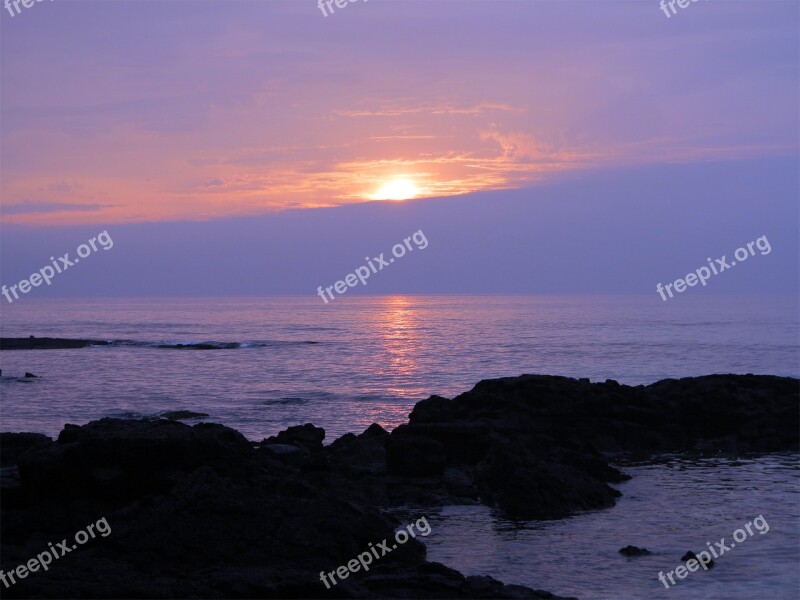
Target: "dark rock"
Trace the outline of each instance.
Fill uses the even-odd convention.
[[[298,446],[313,452],[322,450],[322,443],[325,437],[325,429],[316,427],[312,424],[308,423],[301,426],[292,426],[276,435],[266,439],[263,443],[285,444]]]
[[[105,516],[113,534],[90,542],[44,573],[23,580],[5,593],[25,597],[162,597],[547,598],[549,593],[499,583],[489,577],[466,577],[446,567],[424,561],[424,547],[413,539],[376,563],[370,572],[351,576],[327,591],[318,572],[333,570],[385,538],[389,539],[398,523],[378,512],[378,508],[402,505],[436,506],[480,501],[499,508],[511,518],[557,518],[582,510],[612,506],[620,493],[608,485],[628,478],[607,462],[607,452],[648,453],[728,449],[738,452],[798,451],[798,380],[783,377],[722,375],[662,381],[648,386],[629,387],[615,382],[593,383],[561,377],[527,375],[480,382],[474,389],[451,400],[434,396],[416,405],[409,422],[390,433],[374,424],[359,436],[348,434],[323,447],[325,431],[310,424],[288,429],[255,445],[227,426],[201,423],[193,426],[170,420],[141,421],[104,419],[82,426],[66,425],[56,441],[33,434],[0,434],[3,465],[0,508],[0,567],[6,572],[36,555],[48,541],[66,538]]]
[[[630,545],[627,546],[620,549],[619,553],[629,557],[641,556],[653,554],[649,550]]]
[[[387,431],[377,423],[374,423],[368,427],[359,437],[363,439],[384,438],[390,434]]]
[[[454,405],[451,400],[435,395],[417,403],[409,416],[409,422],[414,424],[444,422],[452,419]]]
[[[721,375],[661,381],[648,386],[626,386],[610,379],[601,384],[554,376],[526,375],[479,382],[471,391],[449,400],[435,395],[415,405],[408,423],[394,430],[386,446],[388,471],[395,476],[435,478],[425,482],[394,489],[416,499],[450,494],[452,502],[473,500],[460,496],[478,488],[483,501],[500,508],[517,518],[552,518],[588,508],[610,507],[620,494],[607,484],[620,483],[630,477],[608,464],[608,453],[630,453],[639,455],[698,450],[744,452],[799,450],[800,414],[797,410],[800,388],[796,379],[770,376]],[[441,487],[440,473],[458,469],[459,485]]]
[[[188,410],[177,410],[173,411],[166,411],[160,414],[162,418],[170,420],[180,420],[193,419],[205,417],[209,416],[207,413],[190,411]]]
[[[466,577],[441,565],[425,562],[425,547],[413,537],[376,562],[368,573],[356,573],[327,590],[318,574],[334,570],[385,539],[391,540],[397,523],[369,507],[359,506],[340,493],[350,487],[345,477],[337,486],[320,485],[322,478],[333,478],[333,473],[311,473],[282,462],[281,457],[313,452],[298,445],[265,443],[256,448],[235,431],[219,425],[200,424],[192,427],[178,422],[104,419],[81,426],[66,426],[55,442],[28,434],[0,435],[2,447],[18,449],[19,478],[10,466],[3,470],[0,567],[7,572],[39,553],[49,540],[72,539],[75,533],[104,517],[110,528],[108,536],[98,537],[70,553],[70,557],[18,582],[6,595],[21,597],[87,597],[120,598],[168,597],[229,598],[490,598],[544,598],[550,596],[519,586],[506,586],[490,578]],[[319,428],[304,427],[275,436],[308,442],[322,440]],[[373,435],[340,441],[344,445],[381,446],[387,436]],[[5,502],[6,490],[14,502]]]
[[[443,474],[446,461],[444,446],[439,442],[426,436],[408,434],[407,426],[400,426],[393,431],[386,443],[386,463],[389,472],[395,475],[414,477],[439,477]]]
[[[299,455],[308,454],[308,451],[303,448],[297,446],[285,444],[262,444],[260,448],[280,456],[282,455],[301,454]]]
[[[685,562],[693,559],[698,561],[699,563],[704,564],[707,568],[711,568],[715,566],[714,560],[709,557],[708,562],[701,561],[695,553],[691,551],[687,551],[683,556],[681,560]],[[708,554],[707,550],[705,554]]]
[[[358,436],[351,434],[346,434],[333,442],[327,450],[330,459],[342,472],[350,474],[359,479],[369,475],[384,475],[386,471],[386,457],[385,444],[390,434],[377,424],[373,424]],[[361,480],[360,485],[365,484]]]
[[[604,483],[569,465],[546,460],[521,446],[507,442],[496,445],[478,468],[477,479],[482,498],[490,504],[498,506],[512,519],[553,519],[567,516],[576,510],[587,510],[613,506],[619,493]]]
[[[490,577],[471,576],[465,577],[456,571],[438,563],[426,563],[419,566],[388,572],[376,570],[363,579],[363,585],[368,591],[368,598],[437,598],[514,599],[535,599],[558,598],[547,592],[541,592],[521,586],[512,585],[508,586]]]
[[[495,441],[489,428],[479,423],[465,423],[461,422],[449,423],[437,422],[439,423],[415,423],[411,426],[400,426],[395,431],[398,435],[405,434],[411,434],[424,437],[438,442],[443,446],[448,464],[461,464],[474,465],[484,458]]]
[[[109,341],[101,340],[73,339],[51,338],[37,338],[31,336],[27,338],[0,338],[0,350],[18,350],[65,349],[82,348],[97,345],[109,345]]]
[[[14,466],[0,467],[0,504],[7,509],[12,509],[24,507],[25,497],[19,475],[18,466]]]
[[[306,469],[318,465],[319,461],[314,459],[311,452],[305,448],[288,444],[261,444],[258,451],[282,462],[283,464],[292,466],[299,469]]]
[[[0,465],[4,466],[8,465],[17,464],[20,455],[32,448],[47,446],[53,444],[53,440],[45,435],[37,433],[12,433],[6,432],[0,434]]]
[[[102,419],[83,426],[66,425],[55,444],[29,450],[18,458],[21,479],[33,502],[69,498],[90,493],[109,501],[123,501],[157,492],[167,492],[174,484],[173,475],[177,472],[190,472],[202,466],[223,470],[234,469],[241,464],[241,459],[251,450],[249,442],[239,433],[225,426],[213,424],[200,424],[193,427],[174,421],[149,421]],[[93,474],[100,469],[121,469],[121,475],[116,481],[117,487],[110,486],[108,480],[98,480]]]

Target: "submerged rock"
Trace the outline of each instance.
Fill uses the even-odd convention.
[[[691,551],[687,551],[683,556],[681,560],[685,562],[691,560],[695,560],[699,563],[704,564],[707,568],[711,568],[715,566],[714,560],[709,557],[706,561],[704,561],[698,558],[697,554]],[[708,555],[708,551],[704,552]]]
[[[619,553],[629,557],[649,555],[653,553],[644,548],[639,548],[635,546],[629,545],[618,550]]]

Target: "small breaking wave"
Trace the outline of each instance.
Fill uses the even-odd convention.
[[[221,342],[209,341],[207,342],[194,342],[162,343],[152,346],[161,349],[187,349],[206,350],[229,349],[266,348],[272,347],[299,346],[319,343],[314,341],[301,341],[297,342],[291,341],[263,341],[241,342]]]
[[[168,410],[155,413],[144,413],[136,411],[131,411],[122,410],[118,411],[112,411],[108,415],[114,418],[134,420],[157,420],[161,419],[176,420],[189,420],[198,419],[210,416],[208,413],[186,410]]]
[[[263,401],[263,404],[268,405],[300,405],[308,403],[308,399],[299,397],[282,397],[280,398],[267,400]]]

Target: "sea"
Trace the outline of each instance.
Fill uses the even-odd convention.
[[[318,297],[45,299],[30,297],[0,307],[0,336],[98,339],[109,343],[80,349],[0,351],[0,430],[31,431],[56,436],[66,423],[82,424],[101,417],[144,418],[188,411],[187,424],[205,421],[227,424],[256,442],[295,424],[312,423],[327,430],[325,444],[348,432],[360,433],[374,422],[390,429],[406,421],[415,403],[434,394],[452,398],[484,379],[525,374],[550,374],[637,385],[665,379],[721,373],[749,373],[800,377],[800,305],[796,296],[720,296],[697,294],[663,302],[656,293],[648,296],[578,295],[461,296],[349,296],[325,305]],[[619,465],[634,478],[616,487],[624,493],[616,507],[556,521],[513,523],[484,506],[455,506],[429,512],[433,532],[425,540],[430,558],[471,575],[489,575],[502,580],[579,598],[800,598],[800,456],[791,454],[747,457],[661,457],[658,462]],[[713,570],[692,573],[666,590],[657,573],[674,569],[687,549],[697,553],[760,515],[770,524],[769,532],[753,535],[720,558]],[[647,547],[653,555],[627,559],[616,551],[627,544]]]

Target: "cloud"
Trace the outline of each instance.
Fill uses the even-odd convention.
[[[77,191],[83,188],[82,184],[75,182],[70,182],[62,181],[49,184],[44,188],[42,188],[42,191],[46,191],[60,193],[69,193]]]
[[[0,207],[0,212],[4,215],[53,213],[64,212],[87,212],[96,211],[110,207],[110,205],[90,204],[57,203],[52,202],[29,201]]]
[[[451,104],[446,104],[415,106],[405,106],[391,105],[371,110],[344,110],[334,112],[339,116],[359,117],[364,116],[397,116],[417,114],[444,115],[479,115],[484,113],[497,111],[508,112],[518,110],[508,104],[484,102],[476,105],[459,107]]]
[[[0,190],[10,222],[32,224],[112,223],[210,218],[362,202],[393,178],[411,178],[426,196],[460,195],[471,191],[527,187],[580,170],[648,164],[713,161],[798,154],[797,3],[708,3],[675,24],[647,3],[525,2],[425,2],[382,2],[328,22],[311,7],[291,1],[239,2],[221,12],[215,3],[194,3],[190,22],[183,3],[158,3],[158,19],[147,11],[131,11],[128,3],[73,3],[43,14],[33,29],[8,28],[3,37],[3,177]],[[76,30],[86,43],[75,45]]]

